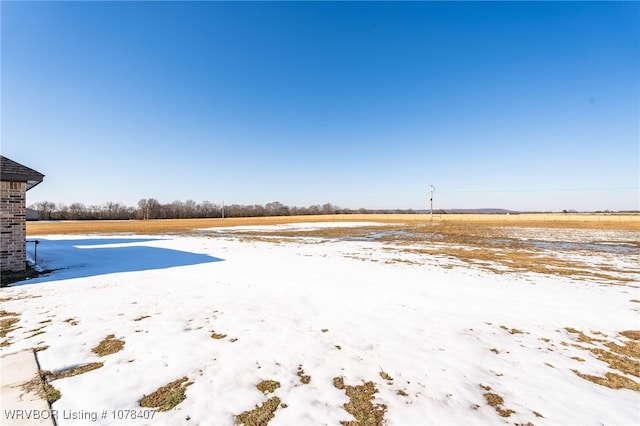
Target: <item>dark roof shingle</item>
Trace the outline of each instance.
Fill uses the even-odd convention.
[[[3,156],[0,156],[0,180],[5,181],[27,182],[27,190],[28,190],[43,181],[44,175],[43,174]]]

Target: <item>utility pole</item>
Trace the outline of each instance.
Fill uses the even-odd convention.
[[[434,185],[430,184],[430,221],[432,221],[433,217],[433,195],[435,191],[435,189]]]
[[[222,202],[221,213],[222,219],[224,219],[224,201]]]

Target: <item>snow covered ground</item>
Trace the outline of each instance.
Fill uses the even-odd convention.
[[[41,369],[56,372],[99,361],[105,365],[90,372],[50,381],[62,396],[53,405],[60,425],[232,425],[240,413],[254,409],[276,395],[281,402],[268,425],[332,425],[355,419],[343,406],[351,399],[334,381],[341,376],[348,387],[371,382],[377,391],[373,403],[389,425],[455,424],[640,424],[640,391],[608,388],[584,377],[603,378],[608,372],[640,383],[638,376],[614,368],[601,353],[633,343],[619,332],[639,329],[640,297],[637,281],[618,285],[531,272],[498,274],[450,259],[396,250],[391,242],[321,238],[286,238],[263,240],[230,235],[227,228],[219,234],[144,236],[119,235],[39,236],[38,264],[55,272],[0,290],[3,311],[19,316],[18,328],[6,334],[0,355],[36,346]],[[122,419],[127,415],[150,416],[139,404],[142,397],[184,376],[193,383],[186,388],[186,399],[169,411],[153,413],[153,418]],[[101,357],[91,350],[109,334],[125,342],[121,351]],[[638,260],[638,250],[611,254],[631,265]],[[277,381],[280,386],[269,394],[255,388],[263,380]],[[297,224],[298,230],[326,224]]]

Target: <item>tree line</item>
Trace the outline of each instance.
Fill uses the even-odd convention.
[[[243,217],[287,216],[339,214],[396,213],[416,213],[412,210],[372,210],[361,208],[356,210],[345,208],[341,208],[330,203],[305,207],[288,206],[276,201],[265,204],[243,205],[236,204],[226,205],[216,204],[209,201],[196,202],[192,200],[182,201],[175,201],[164,204],[153,198],[139,200],[135,207],[113,202],[107,202],[101,205],[86,205],[82,203],[73,203],[69,205],[47,201],[43,201],[32,204],[29,208],[36,211],[40,220],[131,220],[208,218]]]

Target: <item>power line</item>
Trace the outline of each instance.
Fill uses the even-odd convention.
[[[640,187],[620,187],[598,188],[559,188],[537,189],[529,188],[531,189],[506,189],[484,190],[442,190],[438,192],[446,193],[484,193],[507,192],[561,192],[584,191],[603,191],[626,190],[640,190]]]

